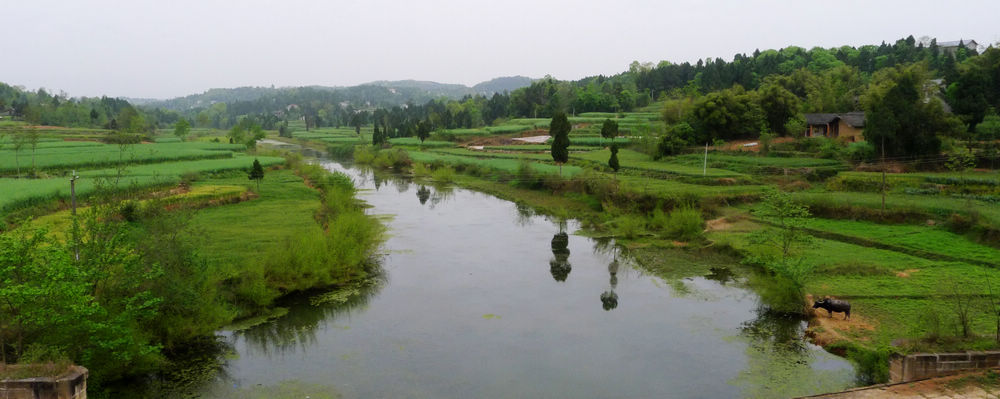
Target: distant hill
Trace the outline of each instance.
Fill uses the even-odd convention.
[[[471,87],[458,84],[447,84],[428,81],[405,80],[397,81],[378,81],[367,83],[367,85],[372,85],[393,88],[412,88],[419,89],[436,96],[443,96],[457,98],[467,95],[481,94],[479,95],[489,96],[495,93],[509,92],[530,85],[533,79],[522,76],[512,76],[510,77],[500,77],[484,82],[479,83]]]
[[[426,81],[407,80],[397,81],[377,81],[350,87],[309,86],[303,87],[285,87],[281,88],[265,87],[213,88],[202,93],[166,100],[140,99],[128,99],[132,103],[148,107],[157,107],[180,111],[207,107],[215,103],[256,102],[263,99],[270,99],[294,97],[303,92],[328,92],[330,100],[345,101],[360,107],[377,105],[382,106],[402,105],[408,102],[423,103],[431,99],[445,97],[457,99],[467,95],[479,94],[489,96],[497,92],[511,91],[530,85],[532,79],[521,76],[496,78],[470,87],[459,84],[448,84]]]
[[[528,86],[532,83],[533,79],[523,76],[513,76],[509,77],[500,77],[474,85],[472,88],[475,92],[486,95],[487,94],[507,92],[511,92],[517,89]]]

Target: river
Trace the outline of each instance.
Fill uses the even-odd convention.
[[[578,223],[555,221],[501,199],[473,191],[416,183],[404,178],[376,178],[372,172],[324,160],[324,167],[350,175],[363,191],[358,195],[371,206],[370,213],[385,216],[390,236],[384,246],[384,280],[345,303],[314,303],[305,298],[289,299],[287,316],[243,331],[221,333],[234,352],[216,378],[197,394],[202,397],[489,398],[692,398],[783,397],[843,389],[854,385],[854,372],[850,363],[802,340],[803,321],[774,315],[758,304],[757,296],[741,282],[738,264],[694,265],[678,256],[678,272],[667,277],[651,275],[635,265],[613,242],[577,236]]]

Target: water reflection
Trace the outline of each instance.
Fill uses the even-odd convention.
[[[566,232],[559,232],[552,237],[551,244],[552,251],[554,258],[549,261],[551,275],[557,282],[564,282],[573,268],[567,259],[570,255],[568,235]]]
[[[736,282],[736,276],[729,267],[712,267],[708,269],[710,273],[705,276],[705,278],[711,280],[719,282],[721,285],[725,285],[730,282]]]
[[[830,360],[834,356],[811,349],[803,338],[804,322],[799,318],[771,310],[765,305],[759,304],[755,310],[755,318],[742,323],[740,330],[740,337],[746,344],[747,367],[731,383],[743,388],[742,396],[750,398],[766,398],[778,396],[786,397],[807,395],[817,392],[832,392],[845,389],[853,385],[849,374],[833,368],[823,368],[822,362]]]
[[[619,296],[615,291],[618,283],[618,277],[617,277],[620,266],[618,259],[618,252],[616,249],[612,249],[613,253],[613,260],[608,264],[609,281],[610,289],[602,293],[600,297],[601,299],[603,310],[608,311],[617,308]],[[597,247],[595,243],[595,251]]]
[[[331,320],[337,317],[349,314],[356,309],[365,307],[384,285],[384,280],[373,282],[350,292],[352,294],[338,300],[322,300],[323,295],[319,293],[305,294],[286,299],[279,305],[293,309],[288,314],[274,321],[233,333],[233,339],[243,338],[248,344],[247,348],[253,350],[255,355],[270,356],[298,350],[305,351],[316,343],[316,332],[324,320]]]
[[[425,205],[427,201],[431,194],[431,192],[425,185],[421,185],[416,192],[416,194],[421,205]]]

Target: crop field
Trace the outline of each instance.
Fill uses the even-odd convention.
[[[207,173],[246,169],[251,166],[253,158],[246,156],[234,157],[236,158],[174,162],[140,165],[125,169],[122,176],[118,181],[118,187],[144,188],[178,183],[182,175],[189,173]],[[0,192],[0,213],[15,208],[53,200],[70,199],[70,186],[68,176],[59,178],[31,179],[16,179],[0,178],[0,187],[5,187]],[[118,169],[97,169],[77,172],[81,177],[76,184],[77,195],[85,196],[95,191],[99,184],[107,185],[112,184],[117,173]],[[257,157],[262,165],[273,165],[283,163],[285,159],[274,157]]]
[[[753,173],[766,168],[819,168],[835,170],[843,170],[847,168],[842,161],[813,158],[766,157],[751,155],[732,155],[710,152],[707,158],[709,167],[724,169],[745,173]],[[703,154],[690,154],[668,158],[672,162],[695,166],[702,166],[705,159]]]
[[[246,148],[238,144],[230,144],[197,142],[142,144],[130,145],[123,148],[117,145],[104,144],[93,142],[69,142],[46,142],[46,147],[40,146],[34,151],[23,149],[17,152],[9,148],[0,149],[0,171],[9,174],[19,169],[23,172],[29,170],[34,158],[34,165],[41,170],[62,170],[73,168],[112,166],[127,163],[151,163],[178,160],[187,160],[232,157],[232,151]]]
[[[514,159],[482,158],[471,156],[455,155],[436,152],[425,152],[409,151],[410,159],[416,162],[427,163],[442,162],[447,164],[456,165],[462,164],[488,168],[509,173],[516,173],[520,167],[521,161]],[[546,174],[559,174],[560,168],[555,165],[544,163],[534,162],[530,162],[531,167],[538,172]],[[565,164],[562,168],[562,175],[566,177],[570,177],[578,173],[582,172],[582,168]]]
[[[520,151],[529,152],[548,152],[551,150],[551,146],[547,144],[522,144],[520,145],[485,146],[484,147],[485,150],[498,151],[511,151],[516,152]],[[583,151],[594,151],[596,147],[569,145],[568,150],[572,152]]]
[[[968,214],[973,211],[981,218],[996,226],[1000,225],[1000,207],[992,203],[951,197],[898,194],[886,195],[885,202],[886,209],[892,211],[906,211],[927,214],[944,219],[955,213],[962,214]],[[882,195],[875,193],[851,192],[801,192],[792,194],[794,199],[807,205],[830,207],[860,207],[872,209],[881,209]]]
[[[623,169],[633,169],[687,176],[699,177],[703,176],[703,168],[699,166],[693,166],[686,164],[672,163],[670,158],[659,161],[654,161],[650,156],[631,150],[624,149],[619,151],[618,156],[620,162]],[[585,153],[575,154],[571,155],[571,159],[581,159],[606,165],[610,155],[610,151],[595,151]],[[733,177],[738,177],[745,176],[741,173],[735,172],[729,170],[713,168],[709,168],[704,172],[704,176],[716,178]]]
[[[806,226],[811,229],[854,237],[914,250],[956,258],[997,264],[1000,268],[1000,249],[994,248],[971,241],[964,237],[933,226],[919,225],[907,225],[879,224],[863,221],[837,220],[814,218],[809,220]]]
[[[425,140],[422,144],[419,139],[415,137],[402,137],[400,138],[393,138],[389,139],[390,144],[394,145],[409,146],[431,148],[453,147],[456,145],[454,142],[446,141]]]
[[[643,177],[620,175],[616,178],[624,183],[625,187],[632,191],[661,198],[675,199],[685,201],[695,201],[705,198],[731,199],[749,196],[758,196],[767,187],[760,185],[740,185],[728,186],[692,184],[669,180],[654,179]]]

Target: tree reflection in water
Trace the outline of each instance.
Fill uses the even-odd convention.
[[[554,257],[549,263],[552,276],[557,282],[563,282],[567,279],[572,267],[568,260],[570,253],[568,246],[568,234],[561,231],[553,236],[551,243],[552,252]]]
[[[420,185],[416,193],[416,194],[421,205],[425,205],[427,201],[431,194],[431,192],[425,185]]]

